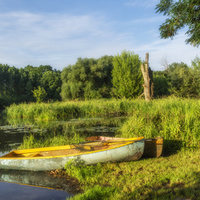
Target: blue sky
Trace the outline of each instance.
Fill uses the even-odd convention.
[[[165,59],[168,63],[179,62],[184,62],[189,65],[196,56],[200,56],[199,48],[185,44],[186,35],[185,30],[181,30],[173,40],[169,39],[161,39],[159,33],[159,27],[165,20],[164,16],[155,12],[155,8],[160,0],[63,0],[0,0],[0,63],[21,68],[30,65],[36,66],[43,65],[50,65],[55,69],[61,70],[70,64],[74,64],[79,57],[84,58],[99,58],[105,55],[115,55],[120,54],[124,50],[130,51],[139,55],[142,60],[144,60],[146,51],[150,53],[150,65],[153,70],[164,70],[163,63]]]

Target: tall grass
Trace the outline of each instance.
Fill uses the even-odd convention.
[[[114,136],[114,132],[119,125],[123,123],[127,118],[121,117],[115,118],[81,118],[73,119],[65,121],[57,121],[51,122],[47,121],[43,122],[36,122],[34,126],[27,125],[29,132],[26,134],[20,147],[20,149],[26,149],[38,147],[55,146],[70,144],[75,143],[79,143],[85,141],[85,138],[91,136],[95,136],[99,134],[103,135],[107,135],[109,131],[109,135]],[[29,121],[23,120],[21,121],[24,127],[24,123],[32,123]],[[11,120],[8,122],[13,123],[20,122],[20,121]]]
[[[60,146],[70,144],[79,143],[84,141],[83,137],[77,134],[74,134],[74,135],[70,137],[65,135],[60,135],[45,139],[47,138],[43,137],[45,138],[39,138],[39,139],[32,134],[28,136],[25,136],[23,139],[23,143],[17,148],[20,149],[24,149],[37,148],[53,146]]]
[[[44,103],[31,103],[27,104],[23,103],[18,105],[14,104],[4,110],[4,114],[9,118],[31,118],[37,120],[53,120],[60,119],[64,117],[72,118],[79,116],[87,116],[108,115],[112,115],[112,114],[116,115],[129,114],[138,108],[141,104],[145,104],[145,101],[129,100],[119,100],[112,99],[108,100],[102,100],[80,101],[76,102],[72,101],[66,102]]]
[[[5,110],[7,115],[12,118],[28,118],[40,120],[53,120],[65,117],[87,116],[106,115],[129,115],[130,118],[123,123],[120,130],[116,136],[123,137],[145,136],[147,138],[160,136],[164,137],[164,151],[167,152],[182,148],[188,148],[199,147],[200,135],[200,101],[197,99],[189,99],[167,98],[155,100],[149,103],[142,100],[97,100],[81,102],[68,102],[45,104],[27,104],[13,105]],[[144,159],[134,162],[126,162],[98,164],[94,166],[75,166],[66,164],[66,170],[67,174],[79,180],[85,193],[76,196],[72,199],[80,199],[84,200],[95,199],[139,199],[143,200],[156,199],[165,199],[188,198],[193,200],[200,199],[200,158],[200,150],[187,151],[186,149],[170,156],[150,159]],[[65,134],[61,135],[50,135],[49,140],[45,139],[40,141],[35,137],[27,137],[26,143],[32,147],[39,147],[43,145],[48,146],[80,142],[84,137],[68,129],[71,125],[67,124]],[[83,122],[79,122],[74,126],[82,127]]]
[[[184,99],[166,98],[168,99],[156,100],[144,106],[146,107],[141,106],[135,111],[130,119],[125,122],[121,128],[121,132],[118,136],[124,137],[145,136],[145,138],[149,138],[158,136],[162,136],[165,140],[165,147],[172,148],[174,151],[174,148],[187,147],[199,147],[200,137],[200,101],[192,99]]]
[[[148,103],[143,100],[116,100],[112,99],[108,100],[97,100],[73,102],[58,102],[54,103],[28,104],[13,105],[5,109],[5,112],[9,118],[14,118],[33,119],[41,121],[44,120],[53,120],[62,119],[67,117],[70,118],[83,116],[92,117],[102,115],[104,116],[109,115],[127,115],[131,116],[129,120],[122,125],[121,130],[117,136],[124,137],[145,136],[146,138],[160,136],[164,137],[165,145],[166,149],[172,148],[172,149],[184,147],[199,147],[200,135],[200,101],[196,99],[165,98],[167,99],[159,99]]]

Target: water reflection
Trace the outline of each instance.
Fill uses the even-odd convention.
[[[33,132],[32,130],[31,134],[27,135],[23,139],[23,143],[20,148],[23,149],[28,148],[32,148],[52,146],[56,146],[70,144],[83,142],[85,137],[97,135],[114,136],[117,132],[118,128],[126,118],[122,118],[116,117],[118,118],[111,117],[113,118],[86,118],[82,119],[82,118],[68,120],[66,121],[56,121],[48,123],[43,123],[37,124],[37,128],[40,130],[46,130],[44,131]]]
[[[64,121],[42,122],[37,122],[20,120],[14,121],[13,120],[7,121],[7,124],[1,125],[0,128],[0,152],[4,153],[20,147],[21,149],[28,148],[33,148],[49,146],[56,146],[76,143],[83,142],[85,137],[100,135],[109,136],[115,136],[117,132],[119,127],[127,118],[113,117],[111,118],[84,118],[72,119]]]
[[[66,199],[71,197],[72,195],[66,193],[65,191],[53,190],[45,188],[35,187],[31,187],[26,185],[22,185],[10,183],[0,182],[0,192],[1,196],[0,199],[3,200],[45,200],[66,200]]]
[[[8,170],[0,170],[0,181],[6,182],[24,184],[22,185],[37,186],[44,187],[54,189],[60,189],[68,191],[70,190],[69,185],[69,184],[65,178],[55,177],[50,175],[46,172],[40,172],[26,171]]]
[[[25,134],[26,136],[31,134],[34,133],[38,134],[42,132],[46,132],[46,129],[40,129],[36,127],[38,126],[32,125],[26,125],[21,124],[17,125],[1,125],[0,128],[0,152],[10,151],[13,149],[17,149],[23,141]]]

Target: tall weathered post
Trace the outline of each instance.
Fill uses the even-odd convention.
[[[145,63],[142,63],[141,66],[141,70],[143,75],[144,81],[144,85],[143,83],[144,90],[145,100],[149,102],[150,101],[153,99],[153,74],[151,68],[149,66],[149,53],[146,53],[146,56]]]

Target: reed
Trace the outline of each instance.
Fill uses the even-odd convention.
[[[117,135],[121,137],[126,137],[143,136],[146,138],[150,138],[159,136],[163,137],[165,142],[164,144],[165,150],[169,151],[169,149],[173,150],[187,147],[188,148],[193,148],[199,147],[200,135],[200,101],[192,99],[184,99],[166,98],[168,99],[157,100],[145,105],[145,107],[140,107],[133,113],[131,118],[125,122],[121,128],[121,132]]]
[[[47,137],[49,138],[43,137],[37,137],[37,135],[31,134],[23,138],[23,143],[17,148],[19,149],[23,149],[38,148],[45,147],[56,146],[60,146],[70,144],[74,144],[80,143],[84,141],[84,138],[80,136],[81,135],[75,133],[70,136],[68,135],[69,136],[64,135],[60,135],[52,137]]]
[[[166,99],[158,99],[148,103],[143,100],[116,100],[112,99],[108,100],[98,100],[71,102],[62,102],[48,103],[34,104],[36,103],[13,105],[5,109],[5,112],[9,118],[14,118],[33,119],[39,121],[48,121],[78,117],[89,117],[113,115],[118,116],[125,115],[131,117],[121,127],[120,132],[115,136],[124,137],[146,136],[144,138],[149,138],[158,136],[162,136],[164,139],[164,149],[168,151],[187,147],[188,148],[199,147],[200,135],[200,101],[196,99],[164,98]]]
[[[65,118],[71,118],[83,116],[87,116],[90,117],[102,115],[102,116],[109,115],[121,116],[123,114],[130,114],[139,107],[143,104],[145,104],[145,102],[141,100],[140,101],[136,100],[119,100],[111,99],[107,100],[103,98],[102,100],[80,101],[75,102],[73,101],[66,102],[44,103],[31,103],[27,104],[23,103],[18,105],[14,104],[4,110],[4,114],[9,118],[24,118],[22,119],[28,118],[38,120],[53,120]]]
[[[19,147],[22,149],[32,148],[39,147],[56,146],[69,144],[83,142],[86,137],[97,135],[101,133],[101,134],[105,135],[109,133],[114,137],[114,132],[117,128],[127,118],[121,117],[115,118],[81,118],[73,119],[65,121],[57,121],[51,122],[47,121],[43,122],[44,121],[38,121],[33,124],[33,121],[21,120],[9,120],[10,123],[18,125],[21,124],[22,127],[29,127],[27,132],[23,140],[23,144]]]

